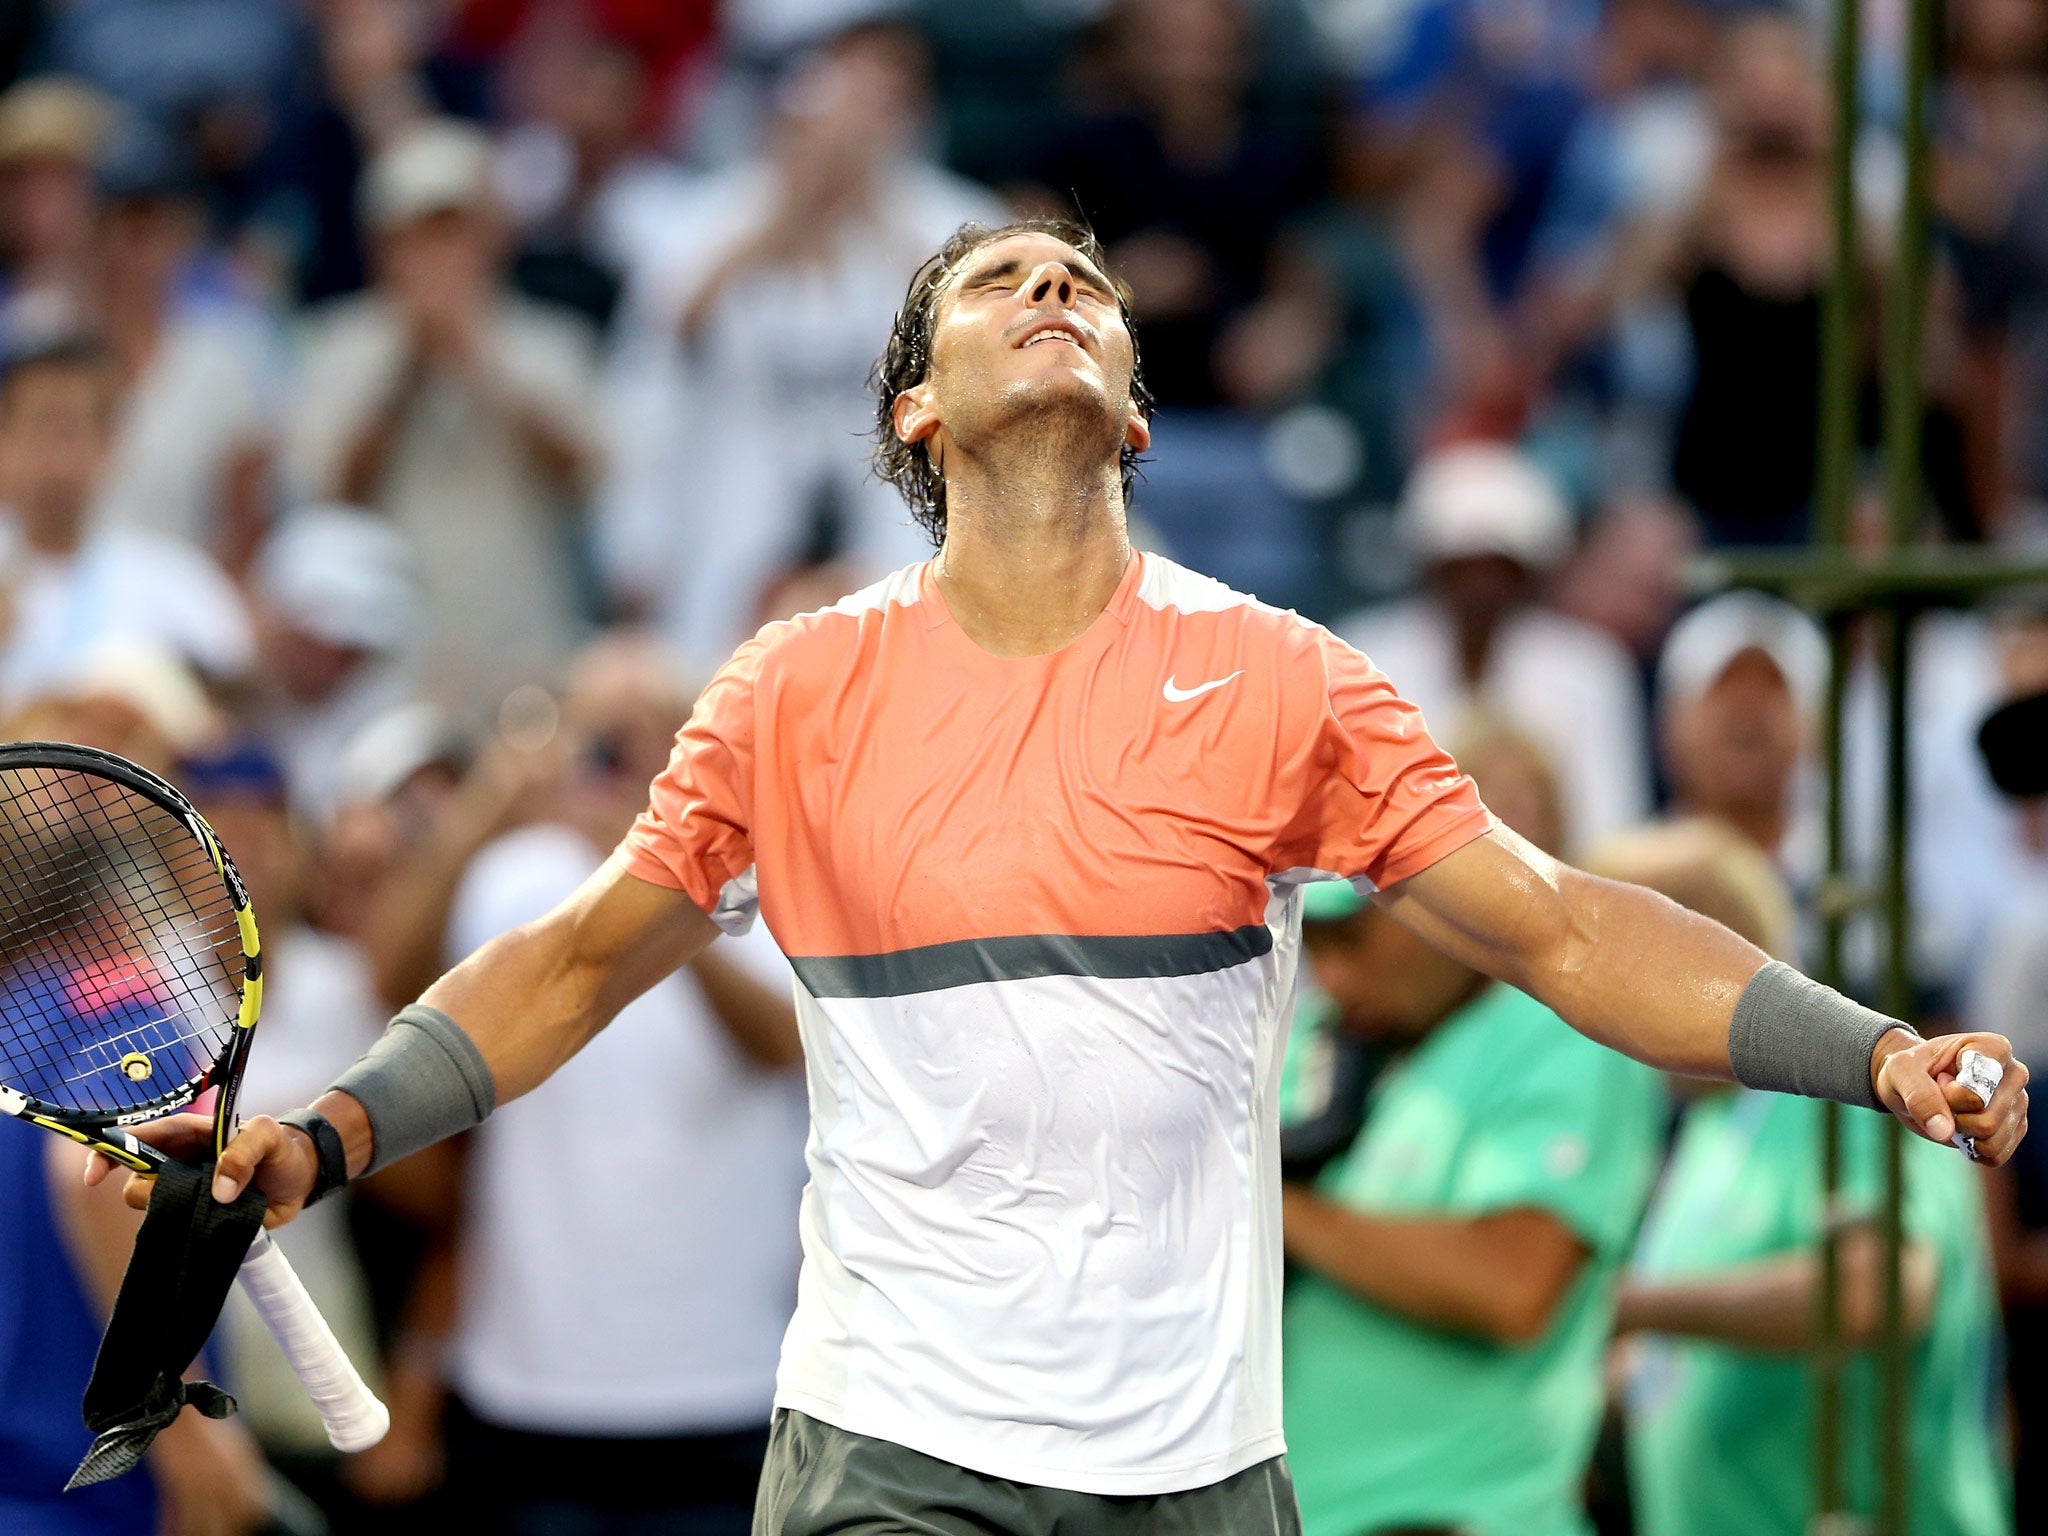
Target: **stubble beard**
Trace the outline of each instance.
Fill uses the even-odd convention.
[[[1120,461],[1127,407],[1075,382],[1037,379],[1019,382],[999,394],[961,445],[980,461],[997,485],[1053,487],[1065,482],[1081,487],[1095,484],[1106,469]]]

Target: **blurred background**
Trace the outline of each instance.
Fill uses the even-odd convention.
[[[866,475],[867,374],[911,270],[960,222],[1055,210],[1087,217],[1131,285],[1159,415],[1133,513],[1138,543],[1335,628],[1417,700],[1505,818],[1544,846],[1658,882],[1798,960],[1821,862],[1816,733],[1826,654],[1808,619],[1755,593],[1692,605],[1681,572],[1698,551],[1811,538],[1831,124],[1818,0],[9,0],[0,6],[0,715],[10,736],[92,742],[177,775],[243,863],[275,958],[249,1110],[306,1101],[451,959],[571,890],[631,821],[698,684],[761,622],[816,607],[930,551],[898,500]],[[121,1215],[86,1209],[42,1138],[0,1125],[7,1208],[62,1238],[66,1274],[0,1259],[0,1527],[18,1532],[428,1529],[687,1536],[743,1529],[780,1331],[793,1296],[803,1117],[780,958],[765,937],[716,945],[544,1092],[458,1148],[393,1169],[291,1229],[289,1248],[398,1415],[384,1447],[337,1461],[244,1317],[230,1315],[216,1366],[246,1406],[232,1425],[184,1425],[105,1508],[48,1496],[83,1444],[75,1411]],[[1947,0],[1935,112],[1936,254],[1927,324],[1923,543],[2048,550],[2048,9],[2036,0]],[[1561,1458],[1574,1530],[1799,1531],[1799,1500],[1707,1519],[1685,1478],[1758,1479],[1622,1445],[1712,1443],[1774,1402],[1803,1434],[1801,1339],[1734,1337],[1630,1295],[1627,1275],[1807,1255],[1819,1229],[1800,1130],[1772,1142],[1788,1218],[1748,1252],[1686,1259],[1634,1241],[1675,1124],[1668,1103],[1575,1239],[1594,1300]],[[1977,754],[1978,726],[2001,703],[2048,688],[2048,593],[1923,623],[1913,651],[1915,944],[1923,1028],[1998,1027],[2048,1057],[2048,804],[2000,794]],[[2048,1526],[2037,1482],[2048,1459],[2048,1177],[2029,1166],[1955,1186],[1923,1241],[1969,1314],[1940,1348],[1945,1423],[1922,1425],[1923,1491],[1960,1463],[1983,1495],[1916,1515],[1915,1531],[1994,1532]],[[1371,914],[1329,912],[1304,1020],[1306,1116],[1357,1111],[1299,1176],[1307,1187],[1368,1141],[1377,1080],[1432,1009],[1349,992]],[[1904,0],[1865,0],[1864,111],[1854,161],[1872,315],[1898,201]],[[1679,1430],[1627,1428],[1678,1366],[1605,1345],[1615,1308],[1623,1330],[1692,1332],[1699,1350],[1763,1350],[1792,1375],[1739,1376]],[[1375,1456],[1363,1430],[1302,1475],[1310,1532],[1552,1530],[1550,1523],[1320,1499]],[[1877,837],[1883,702],[1872,637],[1858,637],[1846,725],[1853,842]],[[1864,356],[1857,537],[1878,528],[1878,335]],[[646,1134],[631,1168],[592,1154],[578,1128],[625,1122]],[[1312,1244],[1296,1261],[1338,1275],[1347,1305],[1401,1308]],[[1459,1402],[1451,1385],[1394,1375],[1371,1394]],[[1342,1383],[1299,1411],[1342,1427]]]

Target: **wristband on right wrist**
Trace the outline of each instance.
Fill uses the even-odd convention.
[[[374,1173],[427,1146],[478,1125],[495,1108],[495,1085],[487,1063],[467,1033],[447,1013],[416,1003],[399,1012],[378,1042],[334,1081],[331,1088],[356,1098],[370,1123],[372,1142],[370,1161],[364,1173]]]
[[[1908,1024],[1865,1007],[1775,960],[1758,971],[1741,994],[1731,1023],[1728,1046],[1730,1065],[1737,1079],[1748,1087],[1815,1097],[1873,1109],[1884,1109],[1874,1090],[1872,1059],[1878,1041],[1895,1028],[1919,1038]]]

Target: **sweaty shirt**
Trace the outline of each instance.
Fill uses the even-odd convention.
[[[1151,555],[1135,555],[1105,612],[1073,643],[1044,657],[994,658],[953,623],[927,562],[816,613],[765,628],[707,686],[621,855],[634,875],[685,892],[729,930],[763,916],[794,968],[811,1106],[798,1306],[784,1343],[775,1401],[832,1424],[1011,1480],[1104,1494],[1152,1494],[1204,1486],[1281,1451],[1276,1083],[1299,951],[1299,882],[1336,875],[1383,887],[1420,871],[1493,825],[1474,790],[1381,673],[1326,631]]]

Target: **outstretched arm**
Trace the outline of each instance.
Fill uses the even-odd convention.
[[[1378,898],[1388,913],[1443,951],[1529,993],[1589,1037],[1675,1074],[1728,1079],[1739,1075],[1730,1055],[1730,1031],[1739,1003],[1770,958],[1724,927],[1646,889],[1586,874],[1551,858],[1507,829],[1497,829],[1386,891]],[[1976,1138],[1980,1158],[1995,1165],[2007,1159],[2026,1129],[2026,1072],[2002,1035],[1967,1034],[1922,1041],[1901,1025],[1883,1033],[1868,1051],[1867,1086],[1874,1098],[1925,1138],[1945,1143],[1956,1131]],[[2005,1066],[2004,1081],[1988,1107],[1953,1080],[1957,1061],[1965,1047],[1981,1051]],[[1831,1047],[1817,1024],[1792,1016],[1764,1020],[1764,1029],[1813,1030],[1815,1051]],[[1848,1075],[1864,1085],[1863,1075],[1851,1063]]]
[[[623,1007],[700,952],[719,931],[687,895],[629,875],[616,855],[553,911],[486,944],[431,986],[420,1001],[457,1021],[481,1057],[499,1105],[533,1089],[600,1031]],[[273,1227],[294,1217],[313,1187],[318,1167],[310,1138],[264,1115],[249,1119],[219,1160],[215,1197],[231,1201],[252,1179],[270,1199],[265,1222]],[[362,1174],[376,1155],[371,1121],[362,1104],[347,1092],[329,1090],[313,1106],[340,1131],[351,1177]],[[202,1117],[186,1116],[138,1131],[175,1153],[206,1127]],[[147,1181],[131,1180],[130,1203],[147,1204]]]

